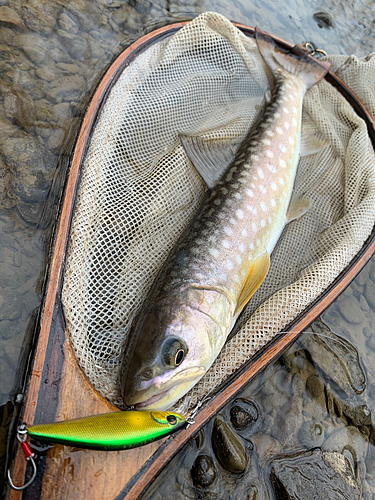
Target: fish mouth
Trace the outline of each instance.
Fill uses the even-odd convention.
[[[160,400],[161,399],[169,392],[171,388],[168,389],[158,394],[153,395],[152,397],[142,402],[138,403],[137,402],[134,406],[135,409],[141,409]]]
[[[185,384],[194,380],[197,382],[203,376],[206,371],[206,368],[202,366],[198,366],[200,367],[188,368],[180,372],[173,377],[169,381],[169,387],[163,391],[153,395],[147,399],[133,404],[135,409],[139,409],[149,407],[155,403],[165,398],[169,392],[173,391],[179,384],[182,380]],[[181,393],[176,400],[184,396],[188,390],[192,387],[189,387],[185,392]],[[171,406],[175,403],[171,403],[170,406]],[[188,377],[186,375],[189,373]]]

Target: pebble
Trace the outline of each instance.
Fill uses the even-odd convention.
[[[7,6],[1,6],[0,9],[0,22],[3,23],[15,26],[22,28],[26,28],[21,18],[16,11],[11,8]]]
[[[221,416],[217,416],[214,422],[212,434],[212,446],[215,454],[222,467],[228,471],[238,474],[243,472],[246,468],[247,462],[245,450],[239,439],[232,431],[224,419]]]
[[[306,384],[306,389],[314,398],[318,398],[323,392],[324,390],[324,383],[322,379],[318,376],[316,375],[312,375],[307,379]]]
[[[195,486],[200,486],[204,488],[209,486],[215,481],[216,473],[213,461],[210,456],[204,454],[200,454],[195,461],[191,471],[193,482]]]
[[[248,426],[248,425],[257,420],[259,415],[257,407],[254,402],[241,399],[235,400],[235,405],[230,409],[230,413],[231,421],[234,426],[237,430],[242,430]]]
[[[298,434],[298,438],[301,445],[308,449],[310,449],[321,446],[324,441],[325,435],[323,426],[321,422],[314,420],[309,420],[304,422],[303,423]]]
[[[338,300],[338,307],[342,315],[349,324],[356,325],[362,324],[364,319],[362,310],[361,310],[359,302],[352,296],[340,300],[340,297]]]

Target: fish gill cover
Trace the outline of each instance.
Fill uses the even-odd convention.
[[[122,353],[132,322],[141,309],[147,294],[169,253],[206,198],[205,184],[187,159],[179,135],[198,135],[207,140],[239,143],[264,110],[267,92],[272,87],[271,74],[258,51],[255,41],[245,36],[220,14],[204,13],[174,35],[153,45],[137,57],[124,71],[111,91],[101,112],[84,159],[82,176],[71,231],[65,270],[62,300],[70,338],[80,365],[95,388],[112,403],[121,407],[120,368]],[[244,309],[234,336],[227,342],[209,371],[187,394],[190,408],[212,391],[270,340],[324,291],[357,253],[373,227],[375,215],[375,160],[365,124],[336,90],[324,80],[308,91],[303,102],[302,126],[320,133],[329,145],[315,154],[300,158],[292,199],[307,198],[311,206],[304,216],[287,225],[271,256],[271,266],[265,280]],[[346,78],[354,77],[348,68]]]

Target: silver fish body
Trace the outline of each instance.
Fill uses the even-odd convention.
[[[275,85],[261,122],[247,134],[228,168],[213,190],[204,206],[187,231],[183,234],[151,290],[131,334],[131,339],[124,357],[122,369],[123,397],[126,404],[139,408],[168,409],[201,378],[212,364],[223,346],[239,314],[264,279],[269,268],[270,256],[288,219],[288,212],[300,151],[302,102],[306,89],[324,76],[328,67],[312,64],[312,75],[309,70],[311,62],[297,60],[278,51],[263,32],[258,31],[257,38],[259,49],[273,71]],[[186,152],[197,143],[186,141]],[[289,71],[294,62],[297,67],[296,75]],[[304,208],[297,207],[295,211],[303,213]]]

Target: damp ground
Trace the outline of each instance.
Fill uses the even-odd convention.
[[[365,56],[374,51],[375,41],[372,22],[375,6],[369,1],[344,2],[340,0],[307,2],[290,0],[278,1],[203,1],[187,2],[132,0],[127,2],[118,0],[61,0],[54,2],[43,0],[10,0],[0,2],[0,330],[0,470],[5,464],[7,434],[14,410],[21,400],[24,378],[44,290],[45,277],[54,225],[75,139],[87,105],[99,80],[112,60],[133,41],[155,28],[179,20],[186,20],[208,10],[219,12],[231,20],[252,26],[258,25],[263,29],[294,43],[309,41],[331,54],[353,54]],[[323,318],[328,328],[357,347],[366,377],[366,388],[360,396],[371,409],[375,390],[372,385],[374,379],[369,358],[375,348],[375,338],[371,329],[375,307],[372,290],[371,262],[363,273],[362,284],[356,281]],[[285,379],[296,376],[285,360],[272,367],[246,390],[243,399],[254,401],[261,415],[257,421],[276,419],[282,408],[283,382],[289,387],[284,391],[297,391]],[[315,365],[311,355],[298,385],[301,395],[298,407],[308,397],[307,374],[317,376],[325,388],[331,376]],[[222,480],[228,484],[247,474],[228,473],[212,445],[206,454],[212,460],[216,484],[218,475],[222,470]],[[220,436],[229,429],[233,433],[230,409],[226,409],[220,425],[206,431],[206,443],[213,431]],[[274,423],[265,425],[257,432],[278,440],[277,453],[293,450],[271,433]],[[322,401],[312,398],[308,415],[313,419],[324,420],[321,415]],[[259,389],[265,384],[279,386],[280,401],[268,396]],[[363,498],[372,498],[370,471],[363,475]],[[198,463],[194,482],[190,472],[188,493],[180,489],[181,498],[190,498],[192,484],[195,489],[199,470]],[[336,417],[327,411],[331,419],[338,418],[346,428],[353,427],[344,412]],[[263,460],[265,482],[270,473],[270,463],[253,452],[259,463]],[[361,447],[360,457],[364,457],[371,449],[370,438]],[[250,444],[244,447],[246,457],[250,455]],[[296,344],[291,351],[305,349]],[[297,420],[300,427],[308,418]],[[324,439],[332,434],[325,429]],[[296,392],[291,401],[299,400]],[[257,444],[249,438],[254,449]],[[246,459],[245,471],[250,462]]]

